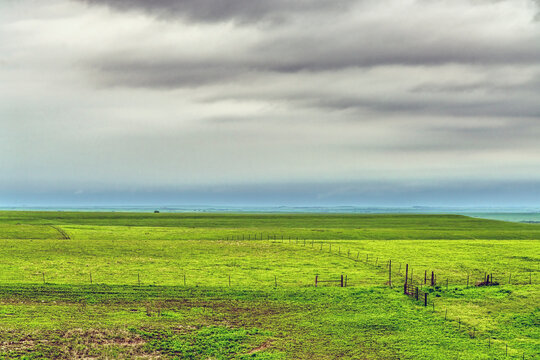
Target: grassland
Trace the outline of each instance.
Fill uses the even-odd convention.
[[[539,267],[540,259],[540,226],[445,215],[187,214],[28,212],[0,212],[0,358],[151,358],[208,359],[469,359],[536,358],[540,352]],[[401,293],[407,263],[416,283],[430,293],[428,308]],[[313,279],[338,280],[344,273],[348,287],[341,288],[335,283],[324,283],[315,288]],[[487,274],[491,274],[500,285],[487,287],[473,286]],[[437,274],[438,285],[432,287],[423,284],[425,270]],[[393,287],[388,286],[388,260],[392,260]]]

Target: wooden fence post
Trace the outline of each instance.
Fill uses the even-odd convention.
[[[392,287],[392,281],[391,274],[392,276],[391,267],[391,260],[389,260],[389,286]]]
[[[417,302],[419,299],[419,291],[418,287],[415,287],[415,298]]]
[[[434,272],[432,270],[431,275],[431,286],[434,286],[435,284]]]
[[[341,278],[341,287],[344,287],[344,277],[342,273]]]
[[[315,287],[317,287],[318,279],[318,275],[316,275],[315,278]]]
[[[467,289],[469,286],[469,273],[467,273]]]
[[[408,277],[408,264],[406,264],[406,271],[404,287],[404,294],[407,294]]]
[[[424,281],[424,285],[428,284],[427,283],[427,270],[425,270]]]
[[[427,307],[428,301],[428,294],[426,291],[424,294],[424,306]]]

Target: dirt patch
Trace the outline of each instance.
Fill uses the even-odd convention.
[[[264,343],[248,352],[248,354],[253,354],[257,352],[263,351],[271,347],[273,342],[269,341],[264,342]]]

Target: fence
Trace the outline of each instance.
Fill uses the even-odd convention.
[[[401,262],[399,266],[398,274],[403,276],[403,293],[417,301],[422,301],[424,307],[428,307],[428,302],[429,292],[422,290],[422,285],[433,288],[437,287],[441,290],[441,286],[437,284],[437,274],[433,271],[428,274],[428,270],[424,270],[423,283],[421,278],[416,284],[412,268],[409,276],[409,264],[405,264],[405,275],[401,274]],[[444,309],[444,321],[457,325],[457,331],[466,333],[470,338],[477,339],[477,331],[476,327],[463,323],[459,317],[456,319],[450,319],[447,308]],[[482,280],[471,283],[471,273],[467,273],[466,278],[466,287],[469,288],[472,284],[476,287],[501,285],[500,283],[494,280],[493,272],[483,272]],[[392,261],[388,260],[385,265],[380,264],[378,256],[371,264],[369,261],[369,254],[366,254],[365,264],[380,269],[388,268],[388,280],[387,285],[392,287],[392,275],[396,273],[392,271]],[[359,252],[352,256],[350,250],[342,252],[339,246],[338,251],[333,254],[339,256],[344,256],[356,262],[362,262],[359,257]],[[508,273],[508,284],[517,285],[532,285],[532,271],[529,271],[528,282],[519,284],[511,282],[512,278],[512,273]],[[505,357],[509,357],[508,344],[499,340],[499,351],[503,345]],[[487,349],[491,350],[492,346],[492,337],[482,339],[487,342]],[[447,277],[445,283],[447,292],[449,289],[449,280]],[[524,352],[516,357],[526,360]],[[431,300],[432,310],[435,313],[435,302]],[[323,251],[323,242],[320,242],[320,250]],[[329,252],[332,253],[332,244],[329,244]],[[343,274],[341,277],[341,285],[343,288]],[[312,240],[310,248],[314,248],[314,243]],[[315,283],[317,287],[318,278],[316,276]],[[302,244],[306,246],[305,239]],[[516,350],[512,351],[516,356]]]

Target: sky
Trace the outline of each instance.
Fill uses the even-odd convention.
[[[540,204],[540,0],[238,0],[0,0],[0,206],[38,205],[207,204],[225,205],[492,206],[532,206]]]

